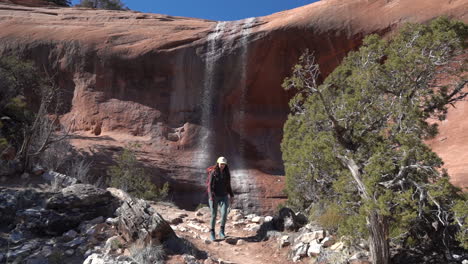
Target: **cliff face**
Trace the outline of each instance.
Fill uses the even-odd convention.
[[[62,124],[74,124],[75,131],[88,131],[97,136],[112,132],[144,137],[152,152],[160,154],[157,165],[170,164],[161,176],[171,180],[176,201],[188,206],[203,203],[203,168],[214,162],[217,156],[224,155],[229,159],[239,206],[258,211],[267,211],[274,206],[282,195],[283,178],[275,176],[283,173],[279,144],[282,136],[282,126],[287,117],[289,95],[281,87],[281,83],[306,47],[314,52],[325,75],[335,68],[347,52],[358,47],[363,37],[370,33],[388,34],[404,22],[424,22],[440,15],[449,15],[468,22],[468,0],[441,1],[437,0],[396,1],[328,0],[268,16],[229,22],[221,22],[126,11],[109,11],[73,8],[31,7],[0,3],[0,54],[17,54],[34,61],[52,75],[65,92],[63,96]],[[440,152],[446,147],[441,142]]]

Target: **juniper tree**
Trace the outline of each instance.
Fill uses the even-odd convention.
[[[467,25],[441,18],[427,25],[408,24],[390,41],[384,40],[375,35],[368,36],[359,50],[350,53],[336,69],[319,85],[317,78],[320,72],[312,54],[306,52],[293,69],[292,77],[286,78],[283,85],[284,89],[296,89],[297,93],[290,101],[291,112],[284,127],[284,137],[281,145],[287,178],[287,192],[291,203],[301,207],[306,207],[313,203],[333,205],[333,210],[338,209],[342,217],[337,230],[343,233],[350,229],[357,237],[369,237],[371,256],[374,262],[381,264],[389,263],[389,241],[405,246],[425,235],[431,237],[436,233],[423,228],[432,225],[440,231],[454,224],[466,229],[466,223],[450,210],[456,202],[465,201],[459,191],[449,183],[447,173],[441,169],[443,162],[423,141],[437,135],[437,124],[431,120],[444,120],[449,105],[464,98],[466,94],[463,90],[467,82],[466,65],[459,55],[465,52],[464,46],[467,34]]]

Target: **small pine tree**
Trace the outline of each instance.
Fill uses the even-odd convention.
[[[122,0],[81,0],[79,6],[91,8],[101,9],[116,10],[125,10],[129,9],[125,6],[126,5],[120,1]]]
[[[116,159],[116,165],[110,167],[108,171],[109,179],[109,185],[113,187],[121,189],[136,197],[148,200],[162,200],[167,197],[169,190],[169,183],[166,182],[160,189],[152,183],[150,177],[140,165],[135,154],[135,149],[136,145],[128,145]]]

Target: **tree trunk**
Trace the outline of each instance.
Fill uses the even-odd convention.
[[[371,257],[373,264],[386,264],[390,263],[390,257],[388,237],[388,226],[385,217],[379,214],[375,211],[371,211],[367,219],[370,235],[369,240]]]

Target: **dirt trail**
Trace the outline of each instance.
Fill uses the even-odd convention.
[[[208,254],[208,258],[204,263],[238,263],[261,264],[265,263],[274,264],[285,264],[294,262],[287,259],[288,248],[279,248],[278,242],[274,239],[267,241],[256,241],[254,237],[256,233],[255,228],[258,224],[253,223],[245,218],[235,221],[236,214],[232,212],[228,215],[228,220],[226,226],[226,232],[227,238],[223,240],[219,239],[213,242],[209,241],[209,229],[210,213],[208,208],[204,208],[195,212],[182,210],[170,205],[158,204],[153,206],[168,222],[172,222],[172,226],[178,236],[186,239],[192,243],[200,250],[204,251]],[[183,256],[170,256],[167,263],[171,264],[180,263],[184,263]],[[219,223],[217,223],[217,231],[219,231]],[[254,227],[253,230],[248,228]]]

